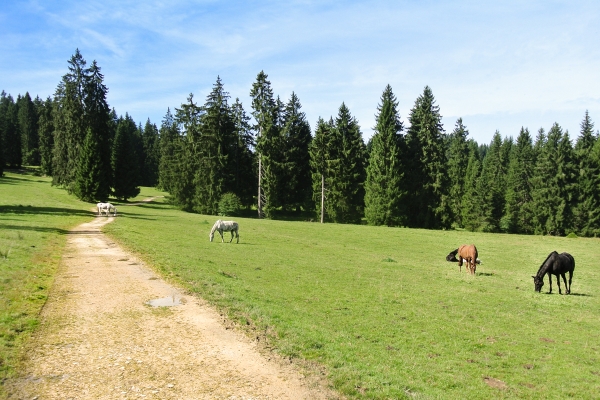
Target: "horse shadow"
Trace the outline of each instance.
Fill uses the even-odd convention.
[[[74,215],[89,216],[90,212],[87,210],[67,208],[49,207],[41,207],[26,205],[25,206],[21,205],[4,205],[0,207],[0,214],[33,214],[40,215],[38,214],[53,215],[67,215],[71,216]]]

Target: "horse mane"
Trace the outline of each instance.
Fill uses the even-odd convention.
[[[218,227],[222,221],[221,220],[217,220],[213,226],[210,233],[213,234],[218,228]]]
[[[559,254],[555,251],[552,251],[547,257],[544,261],[539,268],[537,274],[535,275],[539,276],[542,269],[546,264],[546,263],[550,258],[552,256],[557,255]]]

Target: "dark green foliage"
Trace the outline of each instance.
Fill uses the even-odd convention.
[[[299,211],[302,206],[305,210],[311,208],[311,201],[312,195],[309,148],[312,139],[310,126],[306,119],[305,115],[301,110],[301,105],[297,95],[293,92],[283,112],[282,132],[283,146],[283,156],[280,180],[280,204],[284,210],[290,208]]]
[[[3,90],[0,99],[0,132],[3,137],[3,156],[5,164],[11,167],[20,167],[22,163],[21,140],[18,124],[18,112],[17,105],[11,95],[7,95]]]
[[[88,132],[85,139],[80,155],[79,167],[77,171],[76,180],[74,186],[74,194],[80,199],[87,202],[104,201],[108,200],[108,195],[106,181],[106,172],[100,156],[102,152],[101,145],[98,136],[94,134],[91,128],[88,128]]]
[[[598,236],[600,233],[600,158],[598,157],[600,149],[597,136],[593,131],[594,125],[587,111],[581,124],[581,132],[575,147],[575,152],[577,172],[577,204],[574,208],[574,224],[573,228],[583,236]]]
[[[143,130],[141,131],[142,141],[142,148],[141,173],[141,186],[156,186],[158,183],[158,174],[160,155],[160,142],[158,127],[148,119]]]
[[[52,157],[54,145],[54,133],[53,108],[52,100],[49,96],[44,103],[42,103],[38,110],[39,118],[38,125],[40,164],[42,173],[49,176],[52,176]]]
[[[328,166],[330,142],[332,141],[334,128],[333,121],[325,122],[322,118],[318,118],[317,124],[314,138],[311,143],[309,149],[311,170],[313,186],[313,199],[316,205],[316,210],[321,222],[324,222],[325,206],[325,200],[328,188],[326,185],[326,179],[328,172]]]
[[[406,135],[408,149],[406,175],[408,194],[408,220],[409,226],[427,228],[448,228],[451,223],[449,207],[447,196],[448,182],[444,144],[444,131],[441,121],[441,116],[431,89],[427,85],[422,95],[419,96],[410,112],[409,118],[410,126]]]
[[[523,233],[530,234],[534,232],[533,213],[532,185],[531,181],[534,173],[535,157],[533,148],[532,139],[527,129],[522,128],[516,142],[512,147],[506,181],[506,185],[504,213],[500,223],[500,227],[502,231],[512,233]]]
[[[233,121],[235,137],[237,141],[233,158],[233,179],[234,191],[240,199],[242,206],[249,207],[254,203],[254,197],[257,191],[256,166],[255,157],[251,150],[254,146],[254,140],[249,122],[250,118],[246,114],[241,102],[237,97],[235,102],[231,107],[231,117]]]
[[[449,201],[449,205],[453,222],[456,226],[460,227],[464,226],[462,219],[463,199],[467,192],[465,188],[465,183],[470,154],[469,149],[469,144],[467,140],[469,133],[460,117],[456,123],[454,131],[449,136],[448,159]],[[469,191],[469,195],[473,196],[473,191]]]
[[[40,165],[38,129],[38,115],[33,102],[28,92],[26,92],[25,96],[19,98],[17,102],[18,110],[18,120],[19,132],[21,139],[21,151],[23,164],[28,165]]]
[[[479,196],[477,190],[477,186],[481,173],[482,166],[480,152],[477,143],[469,139],[468,144],[468,160],[464,185],[464,195],[462,200],[461,215],[461,220],[464,228],[474,231],[481,225],[481,221],[479,213]]]
[[[178,127],[169,108],[162,122],[160,130],[160,157],[158,171],[158,187],[170,193],[173,193],[173,185],[175,181],[175,175],[174,171],[176,167],[177,158],[176,157],[176,149],[178,146],[180,138]]]
[[[223,194],[220,199],[218,205],[218,214],[221,216],[234,216],[238,214],[241,207],[241,203],[239,197],[233,193],[229,192]]]
[[[390,85],[387,85],[382,95],[381,102],[378,106],[375,130],[370,142],[369,164],[366,169],[365,196],[365,216],[369,225],[382,225],[393,226],[404,225],[406,218],[406,210],[403,209],[406,193],[403,187],[403,176],[402,159],[403,141],[402,132],[403,128],[397,108],[398,103]]]
[[[338,148],[337,155],[330,164],[331,174],[330,190],[327,211],[334,222],[343,223],[359,223],[364,213],[364,184],[366,177],[365,163],[366,159],[366,147],[364,143],[358,122],[351,114],[346,105],[343,102],[339,109],[337,118],[335,120],[335,143],[342,144]]]
[[[486,155],[483,161],[481,175],[477,183],[476,189],[478,201],[477,213],[479,222],[477,229],[486,232],[498,232],[500,229],[500,223],[504,210],[504,196],[506,184],[506,179],[509,149],[511,145],[511,139],[502,140],[499,132],[496,131]]]
[[[252,114],[256,122],[255,129],[257,133],[256,147],[258,162],[258,210],[259,218],[263,217],[272,218],[278,205],[278,175],[280,164],[282,160],[282,145],[281,130],[278,124],[280,116],[280,108],[274,97],[268,75],[261,71],[257,76],[250,92],[252,100]]]
[[[88,71],[86,67],[86,63],[78,49],[68,62],[68,73],[64,75],[56,90],[54,100],[54,114],[53,112],[55,130],[54,141],[53,184],[65,187],[72,194],[80,157],[80,153],[87,130],[85,118],[85,96],[84,92],[88,77]]]
[[[207,96],[200,122],[199,131],[200,135],[192,135],[191,144],[200,164],[195,172],[194,183],[195,189],[194,210],[200,213],[214,215],[218,213],[218,205],[222,195],[234,189],[235,183],[233,162],[237,144],[237,138],[235,134],[235,128],[228,104],[229,95],[224,89],[219,76],[211,93]]]
[[[575,177],[574,154],[568,134],[563,132],[561,128],[556,122],[545,137],[541,131],[537,139],[542,143],[536,143],[535,147],[539,148],[532,186],[532,196],[534,204],[534,229],[536,234],[563,235],[570,230],[572,223],[572,209],[575,196]]]
[[[118,199],[125,200],[139,195],[140,189],[137,185],[139,181],[139,167],[138,156],[135,149],[135,144],[136,125],[132,118],[126,113],[125,118],[120,118],[117,125],[117,129],[112,149],[111,162],[113,173],[113,195]]]

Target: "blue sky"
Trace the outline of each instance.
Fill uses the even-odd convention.
[[[528,127],[534,137],[540,126],[548,130],[556,121],[576,139],[586,109],[600,129],[600,1],[230,1],[17,1],[3,2],[0,8],[0,89],[15,96],[27,92],[44,98],[52,94],[67,68],[67,61],[78,47],[88,63],[95,59],[105,75],[109,104],[120,114],[129,113],[136,121],[144,123],[147,118],[159,125],[168,108],[179,107],[191,92],[201,104],[219,75],[232,98],[240,97],[248,114],[251,110],[249,92],[258,72],[265,70],[275,92],[285,103],[293,91],[297,94],[312,127],[319,117],[335,116],[343,101],[358,120],[366,141],[372,134],[376,111],[383,89],[389,83],[398,99],[400,116],[406,123],[411,107],[426,85],[430,86],[439,106],[446,132],[451,132],[458,117],[462,117],[472,137],[480,143],[489,143],[496,129],[504,136],[517,136],[521,126]]]

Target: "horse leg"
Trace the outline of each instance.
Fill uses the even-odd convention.
[[[239,245],[239,233],[236,229],[235,233],[236,233],[237,242]]]
[[[565,286],[566,294],[569,294],[570,290],[568,284],[567,286],[566,274],[564,273],[562,273],[561,276],[563,279],[564,284]],[[557,278],[558,280],[558,277]]]
[[[232,229],[231,234],[231,238],[229,243],[231,243],[234,237],[234,232]]]
[[[463,259],[460,255],[459,257],[459,261],[458,264],[459,268],[459,272],[461,272],[461,268],[463,263]],[[467,269],[467,266],[466,267]]]
[[[549,284],[549,292],[547,293],[551,294],[552,292],[552,277],[551,279],[552,275],[549,273],[548,272]]]
[[[222,239],[222,243],[224,243],[224,237],[223,232],[220,228],[218,231]]]
[[[570,291],[572,279],[572,271],[569,271],[569,279],[567,291],[567,292],[565,293],[570,294]],[[565,284],[566,286],[566,283]]]

